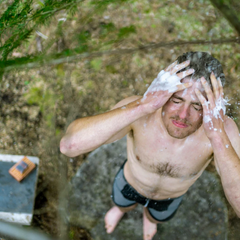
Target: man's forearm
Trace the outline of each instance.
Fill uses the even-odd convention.
[[[70,124],[65,135],[62,139],[60,145],[60,149],[62,153],[70,157],[72,157],[91,151],[100,146],[106,142],[116,134],[123,130],[124,136],[130,129],[130,124],[143,116],[147,114],[143,105],[139,103],[141,102],[136,100],[124,106],[110,111],[105,113],[94,116],[75,120],[74,122]]]
[[[240,217],[240,166],[240,160],[229,139],[226,133],[222,133],[220,137],[215,139],[211,141],[212,147],[213,145],[214,157],[215,161],[221,178],[221,180],[225,194],[229,202],[236,212],[239,217]]]

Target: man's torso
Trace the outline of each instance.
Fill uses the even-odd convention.
[[[188,189],[198,178],[209,163],[212,157],[212,148],[210,143],[204,132],[203,128],[201,127],[193,134],[184,139],[175,139],[169,136],[161,120],[161,109],[155,113],[142,118],[132,124],[132,131],[128,134],[127,141],[127,150],[128,160],[124,169],[124,173],[127,180],[139,193],[148,198],[159,200],[161,199],[174,198],[183,195]]]

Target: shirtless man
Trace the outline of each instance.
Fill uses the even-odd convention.
[[[148,240],[152,239],[157,230],[157,224],[169,220],[176,212],[184,195],[192,184],[196,181],[213,158],[222,183],[225,194],[229,202],[240,218],[240,142],[239,131],[233,120],[225,115],[225,110],[222,84],[225,80],[221,65],[217,60],[207,53],[199,52],[188,52],[179,57],[176,61],[159,74],[143,97],[133,96],[120,101],[111,111],[98,115],[75,120],[68,128],[66,134],[62,139],[60,145],[61,152],[69,157],[73,157],[93,150],[104,144],[114,142],[127,134],[127,160],[117,174],[113,186],[113,200],[116,206],[112,207],[105,216],[105,226],[108,233],[113,232],[124,213],[133,209],[139,203],[143,205],[143,239]]]

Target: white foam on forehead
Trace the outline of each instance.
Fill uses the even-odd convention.
[[[166,90],[169,92],[174,92],[178,89],[177,86],[178,85],[183,84],[179,81],[182,80],[176,74],[172,74],[172,76],[169,72],[165,72],[163,69],[154,80],[147,90],[144,95],[144,98],[149,92],[166,91]]]

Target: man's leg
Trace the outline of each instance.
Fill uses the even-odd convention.
[[[157,210],[151,207],[144,207],[143,222],[143,226],[144,240],[151,240],[156,233],[157,231],[157,224],[165,222],[171,219],[176,214],[177,210],[182,202],[183,196],[170,200],[170,204],[165,201],[163,201],[160,203],[163,209],[164,207],[167,209]]]
[[[146,240],[151,240],[156,233],[157,231],[157,223],[162,223],[158,221],[157,221],[153,218],[152,217],[149,213],[148,209],[145,207],[143,207],[143,239]]]
[[[122,192],[124,188],[128,184],[124,177],[123,168],[126,161],[124,163],[118,172],[115,178],[113,185],[112,196],[111,196],[115,206],[113,207],[106,213],[105,218],[105,226],[107,233],[112,233],[120,220],[123,217],[124,213],[130,211],[136,207],[137,205],[136,201],[130,200],[124,197],[123,193]]]
[[[126,211],[127,212],[133,210],[137,205],[137,203],[133,205],[128,207],[121,207],[115,206],[113,207],[106,213],[105,218],[105,224],[106,232],[108,233],[112,233],[117,225],[119,221],[120,221]]]

